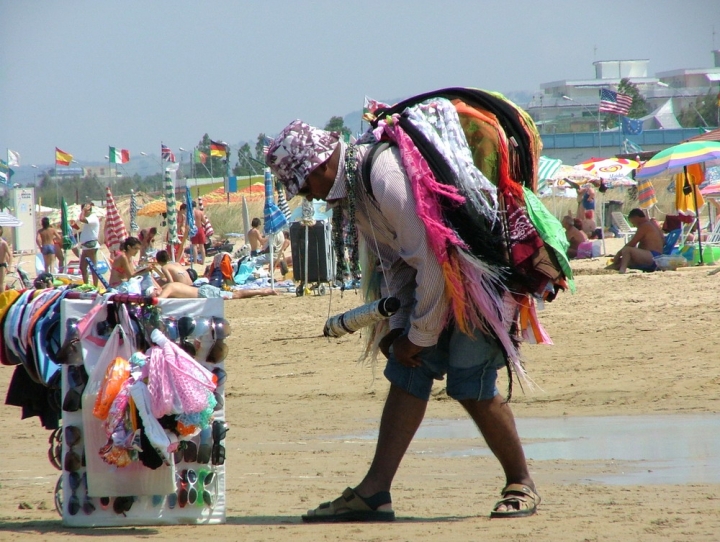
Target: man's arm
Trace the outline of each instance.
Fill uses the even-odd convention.
[[[638,227],[636,232],[633,236],[627,243],[625,246],[631,247],[635,247],[641,243],[645,238],[647,234],[647,229],[648,223],[642,224]]]

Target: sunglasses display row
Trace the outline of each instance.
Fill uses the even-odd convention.
[[[62,372],[62,388],[58,400],[65,425],[51,434],[48,455],[51,463],[62,472],[56,486],[55,505],[67,526],[80,526],[223,522],[225,517],[224,468],[226,455],[225,440],[229,427],[224,420],[224,391],[227,375],[222,365],[228,353],[227,339],[231,332],[229,322],[219,316],[189,315],[194,311],[178,311],[176,300],[165,315],[162,305],[142,308],[107,304],[107,316],[91,319],[83,315],[88,305],[71,311],[63,322],[64,339],[59,347]],[[99,497],[107,490],[111,497]],[[197,301],[189,304],[197,310]]]

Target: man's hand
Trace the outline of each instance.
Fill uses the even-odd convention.
[[[416,345],[410,341],[407,335],[403,334],[396,338],[392,344],[393,348],[393,352],[397,360],[403,365],[407,367],[417,367],[422,365],[422,361],[416,356],[423,350],[423,347]]]
[[[379,342],[379,348],[385,357],[388,358],[389,356],[389,349],[397,337],[399,337],[405,331],[401,328],[396,328],[387,333]]]

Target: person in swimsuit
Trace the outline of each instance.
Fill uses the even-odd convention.
[[[97,265],[97,252],[99,248],[99,244],[98,240],[99,236],[100,224],[99,217],[93,213],[93,203],[90,202],[83,205],[78,221],[84,225],[81,231],[79,240],[82,246],[82,250],[80,256],[80,269],[84,283],[88,283],[89,274],[87,261],[86,258],[89,258],[93,265]],[[93,274],[93,284],[97,288],[99,281],[98,277]]]
[[[167,251],[161,250],[156,255],[156,259],[159,266],[159,271],[164,279],[163,284],[176,282],[192,286],[193,283],[186,269],[181,265],[175,262],[171,262]]]
[[[135,276],[148,272],[150,268],[145,268],[137,270],[133,262],[133,258],[137,256],[140,251],[141,243],[139,239],[131,236],[125,239],[121,246],[120,254],[114,260],[111,267],[111,273],[109,283],[111,287],[115,287]]]
[[[634,208],[628,215],[628,220],[636,229],[636,233],[620,251],[614,256],[613,262],[608,268],[617,269],[621,273],[625,273],[628,268],[646,271],[653,271],[657,268],[654,258],[661,255],[664,247],[664,237],[661,230],[656,223],[650,220],[640,208]]]
[[[138,238],[141,242],[140,255],[140,262],[144,262],[149,260],[151,255],[150,253],[153,251],[153,245],[157,231],[157,227],[150,227],[152,228],[142,229],[139,233]]]
[[[49,217],[43,217],[41,221],[42,228],[37,232],[36,243],[43,257],[44,265],[45,270],[51,274],[54,270],[55,258],[56,254],[55,243],[62,240],[60,234],[55,228],[51,227]]]

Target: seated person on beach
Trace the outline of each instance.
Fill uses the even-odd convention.
[[[157,287],[151,293],[152,297],[165,298],[203,298],[207,299],[220,298],[227,300],[230,299],[242,299],[259,296],[277,295],[277,292],[269,288],[245,289],[229,291],[225,291],[220,288],[208,284],[204,284],[199,287],[191,286],[177,282],[173,282],[167,284],[161,288]]]
[[[120,253],[112,262],[109,284],[111,287],[115,287],[135,276],[141,275],[150,271],[152,267],[148,268],[136,269],[132,259],[139,254],[141,244],[140,240],[132,236],[126,238],[120,248]]]
[[[190,277],[186,269],[181,265],[175,262],[170,261],[169,253],[164,250],[159,250],[156,255],[156,260],[159,266],[159,270],[162,275],[162,284],[177,282],[190,286],[192,286],[193,282]]]
[[[562,220],[562,224],[565,229],[567,239],[571,246],[567,250],[567,255],[569,258],[573,258],[577,257],[578,249],[581,243],[586,242],[588,239],[584,232],[580,230],[575,226],[573,218],[567,214]]]
[[[263,251],[263,248],[268,241],[267,237],[263,236],[259,229],[261,225],[261,220],[258,218],[253,218],[251,224],[251,228],[247,235],[247,241],[250,245],[251,251],[251,256],[255,257],[260,255]]]
[[[653,272],[656,268],[654,258],[662,254],[664,246],[664,237],[659,227],[645,215],[641,209],[635,207],[628,215],[628,221],[637,229],[635,234],[621,250],[614,256],[612,264],[607,268],[616,269],[623,273],[629,268]]]

